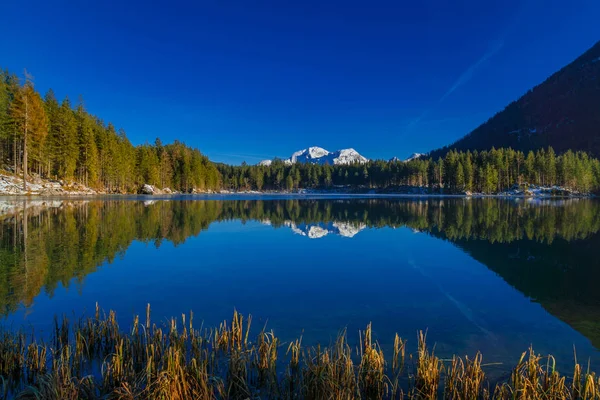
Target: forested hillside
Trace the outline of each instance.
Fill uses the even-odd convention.
[[[144,183],[185,192],[195,190],[217,189],[220,185],[219,173],[214,165],[197,150],[177,141],[163,146],[159,138],[152,144],[134,146],[127,137],[125,131],[87,112],[83,98],[79,98],[75,106],[67,97],[59,101],[51,89],[42,97],[35,89],[32,79],[27,74],[22,82],[18,76],[7,71],[0,71],[0,166],[22,175],[73,181],[111,192],[134,192]]]
[[[558,154],[570,150],[587,152],[596,157],[600,157],[600,41],[594,46],[571,63],[552,75],[545,81],[531,90],[463,138],[445,148],[434,151],[429,155],[436,159],[451,149],[459,150],[488,150],[492,148],[509,147],[517,150],[526,151],[552,146]]]
[[[433,159],[419,158],[406,162],[377,160],[362,164],[357,163],[349,165],[286,164],[280,160],[276,160],[269,166],[262,165],[250,166],[235,166],[219,165],[224,187],[236,190],[245,190],[317,188],[330,188],[334,186],[361,186],[371,188],[384,188],[392,186],[414,186],[454,192],[473,191],[483,193],[496,193],[506,190],[516,183],[549,186],[558,185],[584,192],[595,191],[600,188],[600,162],[584,153],[568,151],[558,157],[553,148],[526,153],[509,149],[495,149],[479,152],[464,152],[448,151],[444,158]]]

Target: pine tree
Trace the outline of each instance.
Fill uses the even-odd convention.
[[[485,173],[484,179],[484,187],[483,189],[485,193],[493,193],[497,189],[498,183],[498,174],[494,167],[490,164],[486,164],[484,169]]]
[[[70,180],[74,178],[79,152],[77,136],[77,121],[71,107],[69,99],[65,98],[56,112],[51,125],[51,146],[50,151],[54,166],[54,172],[59,178]]]
[[[330,187],[332,184],[332,172],[330,167],[329,167],[325,169],[325,176],[324,180],[325,186]]]
[[[172,177],[173,171],[171,159],[169,152],[165,150],[161,152],[160,161],[160,180],[161,188],[172,187]]]
[[[527,156],[525,160],[525,167],[526,173],[525,173],[528,183],[532,183],[535,181],[536,173],[535,157],[534,153],[530,151]]]
[[[22,143],[23,155],[22,160],[23,182],[24,190],[27,190],[28,158],[29,151],[32,153],[32,159],[39,164],[41,159],[41,150],[48,130],[46,116],[42,101],[38,94],[34,89],[31,78],[26,72],[26,81],[23,87],[19,91],[11,105],[11,115],[17,125]]]
[[[444,167],[445,167],[443,159],[440,157],[437,162],[436,171],[437,181],[440,189],[443,187],[444,183]]]
[[[77,173],[79,181],[83,183],[87,186],[91,183],[95,185],[98,178],[98,150],[96,144],[94,126],[94,122],[89,114],[85,111],[83,99],[80,99],[76,112],[78,140],[78,144],[79,148],[77,164]]]
[[[299,169],[295,169],[294,174],[294,180],[293,180],[295,188],[299,188],[301,184],[301,175]]]
[[[46,163],[45,167],[47,175],[57,174],[58,169],[56,165],[59,156],[57,152],[60,147],[60,129],[58,120],[59,114],[59,105],[52,89],[49,89],[44,98],[44,105],[48,121],[48,135],[45,148],[46,158]]]
[[[6,140],[5,147],[5,152],[11,156],[7,158],[7,162],[12,162],[14,172],[17,173],[20,159],[20,133],[17,121],[12,117],[12,113],[10,110],[12,104],[18,96],[21,90],[20,82],[19,78],[15,74],[11,74],[7,71],[4,75],[5,83],[5,87],[8,99],[8,106],[3,123],[4,136]]]
[[[556,182],[556,155],[552,147],[549,147],[546,156],[546,161],[545,165],[546,173],[546,185],[554,185]]]
[[[11,99],[9,89],[7,82],[9,78],[8,72],[0,70],[0,167],[7,161],[7,157],[9,154],[10,135],[11,131],[9,128],[11,119],[10,110]]]
[[[462,163],[464,167],[464,189],[467,191],[472,191],[473,189],[474,171],[472,162],[471,153],[467,151],[464,155]]]
[[[464,189],[465,185],[465,177],[464,170],[463,166],[461,162],[457,162],[456,177],[456,185],[457,189],[462,190]]]

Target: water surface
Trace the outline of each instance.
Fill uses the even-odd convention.
[[[330,343],[341,329],[347,328],[351,341],[368,322],[373,323],[375,337],[385,347],[390,345],[396,331],[414,346],[418,329],[428,330],[429,344],[435,344],[438,355],[484,353],[484,361],[502,363],[491,368],[503,374],[531,344],[540,353],[557,355],[562,366],[572,366],[574,345],[580,360],[590,357],[593,366],[600,366],[600,293],[597,288],[600,276],[600,202],[587,200],[415,199],[374,197],[292,198],[276,197],[264,199],[208,199],[183,197],[164,200],[124,199],[0,201],[0,304],[3,324],[12,328],[27,326],[48,334],[54,315],[91,315],[97,301],[102,308],[116,310],[122,327],[128,326],[134,314],[143,314],[149,302],[155,322],[194,310],[195,320],[211,326],[230,316],[234,308],[252,316],[257,330],[266,323],[286,342],[302,335],[304,344]]]

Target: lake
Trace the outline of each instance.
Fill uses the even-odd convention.
[[[184,197],[161,199],[133,197],[0,201],[0,302],[3,325],[10,329],[33,328],[38,334],[49,335],[55,315],[73,317],[93,314],[96,303],[106,310],[116,310],[121,327],[128,327],[136,314],[144,315],[149,302],[155,322],[193,310],[198,325],[213,326],[230,317],[234,309],[253,316],[253,325],[259,329],[266,324],[285,342],[302,336],[304,345],[328,344],[346,327],[351,342],[358,340],[358,331],[372,321],[374,336],[385,348],[390,346],[396,332],[408,340],[408,350],[415,351],[417,330],[428,330],[428,340],[441,358],[481,351],[492,375],[504,376],[531,344],[538,353],[555,355],[568,374],[572,366],[574,345],[580,362],[589,358],[593,367],[600,367],[600,257],[600,201],[580,199],[517,199],[417,198],[320,196]]]

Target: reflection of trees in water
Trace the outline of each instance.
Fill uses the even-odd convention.
[[[164,239],[178,244],[208,228],[211,222],[226,220],[249,220],[268,221],[276,228],[292,221],[296,224],[342,222],[359,227],[408,227],[456,242],[475,243],[472,239],[480,239],[489,244],[519,242],[525,247],[536,241],[542,249],[547,247],[558,239],[562,242],[585,238],[600,230],[600,203],[587,200],[571,200],[538,204],[490,199],[440,199],[412,200],[354,199],[350,200],[289,200],[255,201],[248,200],[198,201],[183,200],[147,202],[123,200],[54,202],[51,207],[24,203],[0,219],[0,303],[3,313],[11,313],[21,302],[28,306],[42,289],[51,294],[59,284],[67,286],[73,277],[77,283],[100,265],[122,255],[134,240],[153,243],[158,247]]]
[[[464,239],[481,239],[493,242],[511,242],[516,240],[527,239],[550,243],[558,237],[568,240],[581,239],[600,230],[600,203],[584,200],[551,201],[539,203],[518,202],[488,198],[489,199],[458,199],[398,200],[367,199],[353,200],[293,200],[271,201],[225,201],[218,219],[233,219],[269,221],[271,225],[277,227],[291,221],[297,224],[324,223],[340,221],[373,227],[407,227],[440,235],[451,240]]]
[[[57,208],[35,207],[22,207],[16,212],[0,221],[0,303],[4,314],[15,310],[20,302],[28,306],[42,289],[51,294],[59,284],[67,287],[72,279],[80,283],[86,275],[105,262],[112,262],[116,256],[123,255],[133,240],[152,242],[157,246],[165,239],[177,244],[207,228],[217,214],[218,204],[214,202],[162,202],[147,206],[140,202],[118,201],[94,201],[90,202],[66,202]]]

